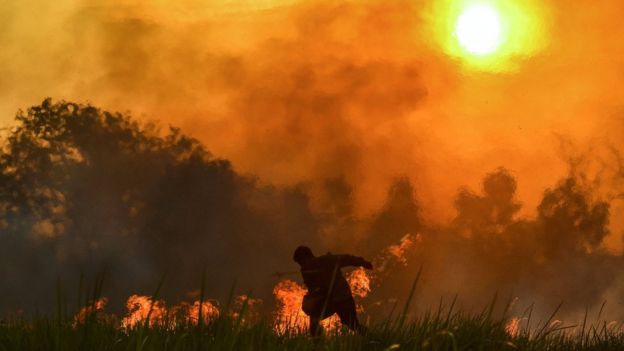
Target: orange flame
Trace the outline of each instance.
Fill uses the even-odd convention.
[[[407,260],[405,257],[405,252],[416,243],[422,242],[422,237],[419,233],[414,236],[410,234],[406,234],[401,238],[399,244],[391,245],[386,249],[388,253],[395,257],[397,261],[403,264],[403,265],[407,265]]]
[[[234,319],[240,319],[241,323],[246,324],[255,322],[260,320],[260,315],[259,306],[263,303],[262,299],[258,299],[252,298],[245,294],[237,296],[234,300],[233,307],[229,315]],[[240,313],[244,313],[241,319],[240,317]]]
[[[219,316],[219,309],[215,305],[208,301],[203,301],[201,304],[201,309],[202,323],[206,324],[213,320]],[[190,305],[189,308],[188,315],[187,319],[193,324],[197,324],[199,320],[200,310],[200,302],[199,300]]]
[[[273,293],[277,301],[277,310],[275,314],[275,330],[280,333],[291,332],[303,332],[307,330],[309,326],[309,318],[301,309],[304,296],[307,292],[306,288],[291,280],[282,280],[273,288]],[[361,267],[349,273],[346,278],[353,294],[357,298],[363,298],[367,296],[370,291],[370,279],[366,271]],[[341,328],[341,323],[339,317],[335,314],[320,322],[321,326],[327,331],[335,331]],[[360,303],[356,303],[358,312],[362,312],[363,308]]]
[[[520,331],[520,325],[521,319],[516,317],[508,321],[506,325],[505,326],[505,330],[508,335],[515,338],[519,335]]]
[[[352,293],[355,297],[364,298],[370,293],[370,279],[365,269],[361,267],[359,267],[348,274],[346,278],[348,283],[351,288]]]
[[[342,324],[338,315],[334,314],[320,323],[324,330],[328,332],[333,332],[337,331],[341,328]]]
[[[149,296],[132,295],[128,299],[126,304],[128,311],[127,315],[122,319],[121,324],[123,328],[131,328],[143,322],[147,319],[149,313],[149,324],[154,325],[158,323],[174,326],[180,322],[187,322],[193,324],[197,324],[200,319],[200,303],[199,299],[190,304],[186,302],[182,302],[174,306],[168,311],[163,300],[155,301]],[[203,301],[201,304],[201,313],[202,323],[206,324],[218,317],[220,312],[216,304],[210,301]]]
[[[277,302],[277,310],[275,314],[275,330],[280,333],[285,333],[289,331],[297,332],[301,332],[308,329],[309,321],[307,316],[301,309],[304,296],[308,290],[292,280],[282,280],[274,287],[273,292]]]
[[[149,317],[148,325],[154,325],[160,322],[163,322],[167,314],[167,311],[163,301],[153,301],[152,297],[137,295],[133,295],[128,298],[126,305],[129,313],[122,319],[121,324],[123,328],[131,328],[144,321]]]
[[[93,315],[98,319],[104,318],[103,312],[104,308],[107,304],[108,300],[106,297],[103,297],[88,305],[89,306],[84,307],[75,315],[73,325],[74,327],[85,322],[87,318]]]
[[[381,279],[398,264],[405,266],[408,264],[406,254],[412,247],[421,243],[423,239],[421,234],[411,235],[413,234],[405,234],[397,244],[390,245],[381,251],[374,260],[375,272],[376,273],[375,278],[377,280]]]

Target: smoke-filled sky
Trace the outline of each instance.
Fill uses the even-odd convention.
[[[444,27],[450,10],[420,1],[187,0],[183,1],[132,1],[29,0],[0,2],[0,125],[11,126],[16,111],[40,103],[45,97],[92,103],[108,110],[129,112],[144,119],[179,126],[183,132],[199,139],[213,155],[230,160],[236,172],[257,177],[262,183],[283,186],[305,184],[311,190],[312,206],[323,207],[325,194],[321,189],[326,179],[343,179],[353,187],[354,211],[362,218],[380,210],[392,182],[400,176],[412,181],[422,220],[433,226],[451,221],[457,214],[455,200],[459,187],[480,188],[484,175],[503,165],[517,180],[517,198],[523,205],[516,217],[533,218],[546,190],[568,175],[583,180],[597,198],[611,203],[610,232],[603,243],[614,252],[622,249],[622,160],[620,156],[624,138],[624,29],[620,23],[624,5],[621,1],[501,0],[497,2],[519,5],[531,19],[518,46],[500,60],[479,65],[449,49]]]
[[[62,1],[4,1],[0,6],[1,23],[0,40],[0,117],[7,126],[17,110],[38,103],[45,97],[87,101],[109,109],[125,111],[178,125],[204,142],[213,153],[231,159],[237,169],[274,183],[291,183],[323,176],[344,176],[357,184],[358,209],[370,212],[381,199],[390,178],[402,174],[422,185],[417,192],[432,219],[449,218],[449,205],[458,185],[475,184],[485,172],[503,164],[518,174],[522,201],[534,206],[545,187],[567,171],[568,145],[578,152],[592,153],[599,144],[619,144],[622,113],[622,89],[624,48],[620,18],[624,5],[616,1],[519,1],[539,19],[536,33],[540,48],[514,54],[512,68],[497,72],[471,67],[459,57],[449,56],[444,40],[435,34],[445,14],[417,1],[184,1],[173,4],[163,1]]]

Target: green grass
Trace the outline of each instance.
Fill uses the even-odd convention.
[[[483,313],[471,315],[450,310],[424,313],[410,322],[402,318],[369,326],[371,331],[365,336],[355,335],[344,330],[317,338],[311,338],[304,334],[294,331],[279,336],[267,321],[248,325],[241,323],[240,319],[220,318],[205,325],[193,325],[182,323],[172,326],[151,326],[140,324],[130,330],[119,328],[117,321],[88,318],[84,324],[74,327],[73,321],[41,316],[23,320],[4,321],[0,325],[0,350],[235,350],[624,350],[624,334],[603,322],[592,325],[578,326],[575,330],[552,326],[549,320],[523,330],[515,337],[509,336],[505,330],[506,319],[492,319],[492,308],[487,308]]]
[[[517,350],[624,350],[624,335],[621,324],[612,325],[600,320],[604,304],[594,322],[588,322],[587,312],[584,320],[575,327],[552,323],[561,306],[556,307],[548,319],[541,321],[532,321],[532,307],[524,313],[518,334],[512,336],[504,329],[509,320],[507,316],[495,317],[496,298],[481,313],[471,314],[454,309],[456,299],[447,307],[440,305],[437,309],[415,314],[414,318],[408,318],[411,303],[420,275],[419,271],[400,314],[368,326],[369,332],[365,335],[359,335],[343,329],[312,338],[304,331],[292,329],[284,333],[277,333],[270,319],[247,323],[245,317],[249,307],[244,303],[234,318],[226,313],[207,324],[201,322],[193,324],[182,318],[172,324],[170,316],[165,316],[163,323],[151,325],[146,321],[131,328],[122,328],[118,317],[109,314],[99,313],[88,314],[82,323],[76,323],[73,315],[67,314],[67,305],[61,297],[60,282],[57,291],[57,310],[54,316],[38,315],[26,318],[0,320],[0,351],[11,350],[39,350],[43,351],[70,350],[115,350],[136,351],[159,350],[217,350],[221,351],[242,350],[302,350],[380,350],[480,350],[484,351]],[[84,298],[79,296],[79,305],[95,307],[84,301],[96,301],[100,295],[102,280],[99,276],[93,288]],[[230,304],[236,288],[233,284],[225,311],[231,311]],[[200,303],[204,298],[205,275],[203,275],[200,293]],[[153,300],[157,300],[164,278],[158,285]],[[509,310],[509,304],[503,309]]]

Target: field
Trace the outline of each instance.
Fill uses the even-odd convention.
[[[137,323],[131,327],[121,327],[118,321],[91,314],[77,324],[75,318],[62,318],[39,316],[26,319],[2,321],[0,325],[0,350],[216,350],[620,350],[624,349],[624,336],[620,328],[603,322],[590,322],[588,317],[582,325],[565,327],[550,320],[532,323],[529,316],[517,329],[511,330],[508,318],[492,318],[492,305],[481,313],[469,315],[451,309],[425,313],[408,322],[399,315],[391,321],[376,323],[369,326],[369,333],[363,336],[354,334],[344,330],[337,330],[313,339],[300,330],[288,329],[283,333],[275,331],[275,326],[267,320],[246,324],[244,307],[239,316],[218,317],[206,323],[192,323],[187,320],[174,323]]]

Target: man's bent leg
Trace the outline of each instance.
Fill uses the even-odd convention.
[[[351,299],[339,302],[336,307],[337,313],[342,323],[352,330],[362,334],[366,333],[367,329],[359,323],[357,316],[356,307],[353,299]]]
[[[320,335],[320,326],[321,316],[323,305],[322,306],[323,301],[317,296],[306,294],[303,299],[302,309],[309,317],[309,331],[312,336],[316,336]]]
[[[316,336],[320,335],[320,319],[317,317],[310,316],[309,321],[309,327],[310,335],[312,336]]]

